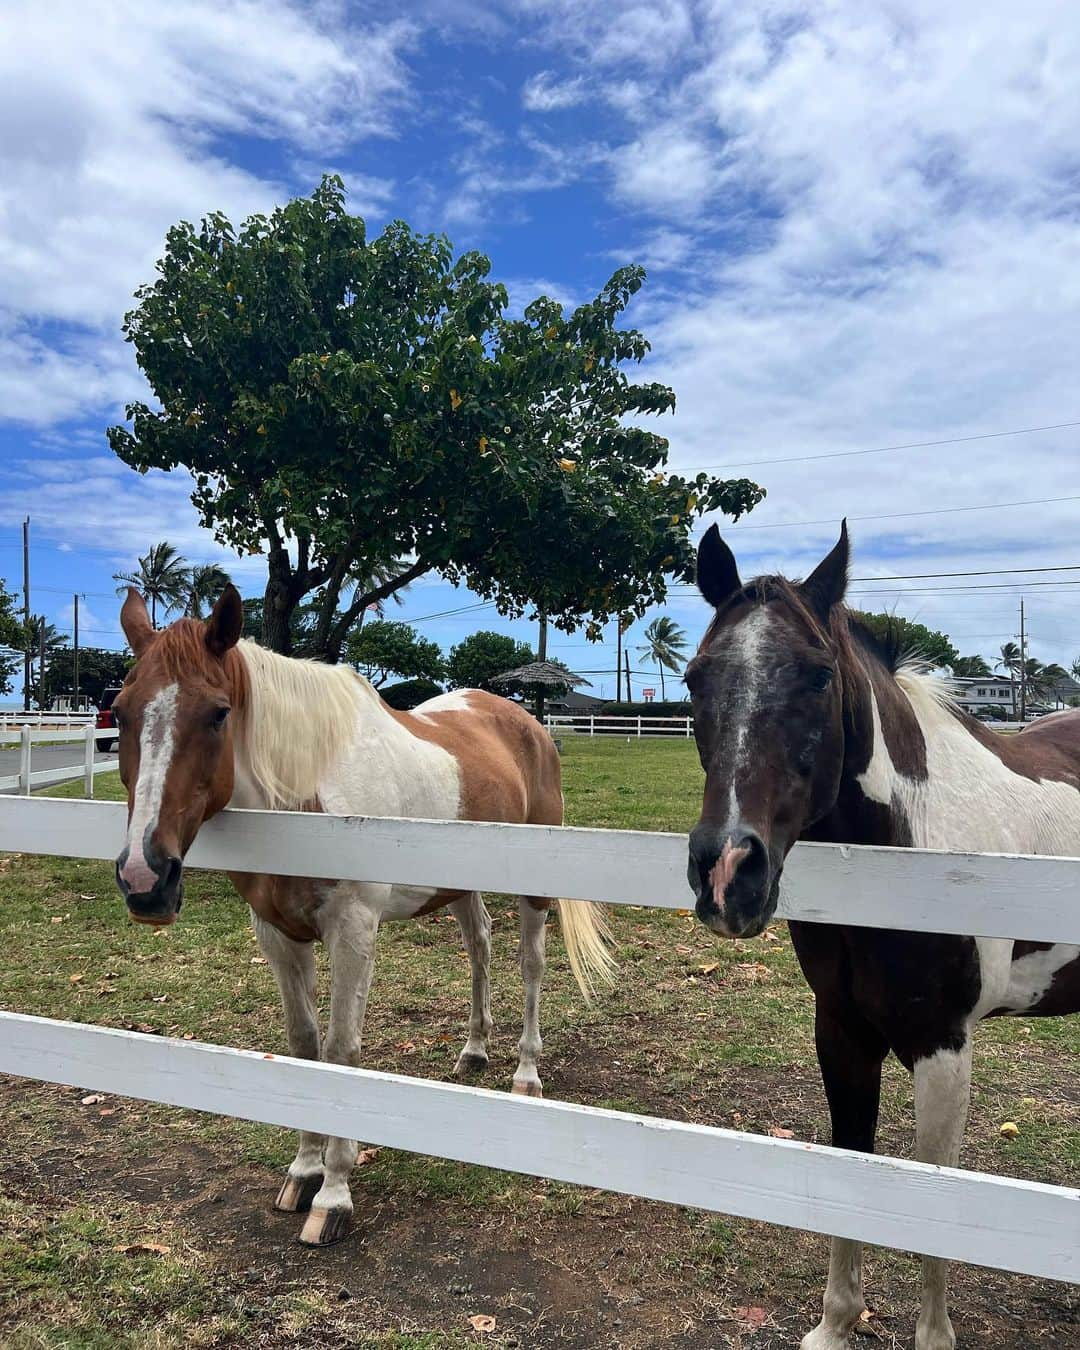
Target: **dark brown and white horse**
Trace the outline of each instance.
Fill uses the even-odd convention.
[[[849,556],[846,525],[835,548],[802,584],[767,575],[743,584],[734,558],[714,526],[701,541],[698,586],[716,614],[686,673],[706,782],[701,819],[690,835],[689,876],[702,922],[724,937],[759,935],[775,911],[784,859],[796,840],[1080,856],[1080,711],[1063,714],[1012,738],[994,733],[962,712],[930,681],[876,641],[843,606]],[[918,1158],[931,1163],[956,1165],[969,1107],[973,1028],[984,1017],[1004,1014],[1053,1015],[1080,1011],[1080,947],[791,922],[796,956],[816,996],[816,1044],[837,1147],[874,1151],[883,1058],[892,1050],[914,1075]],[[832,1249],[822,1322],[802,1341],[802,1350],[842,1350],[863,1309],[860,1244],[836,1237]],[[956,1341],[946,1308],[946,1263],[925,1257],[916,1350],[951,1350]]]
[[[164,631],[154,631],[141,596],[131,589],[121,611],[121,624],[137,660],[113,706],[119,729],[120,772],[128,792],[128,840],[116,863],[117,881],[133,919],[156,925],[174,922],[181,907],[183,859],[203,822],[227,805],[262,809],[561,825],[563,808],[559,754],[547,732],[519,706],[481,691],[459,691],[431,700],[412,713],[392,711],[354,670],[281,657],[241,638],[241,597],[229,586],[206,623],[183,618]],[[449,905],[460,925],[473,972],[469,1035],[457,1063],[458,1073],[483,1069],[488,1060],[490,919],[479,893],[254,874],[229,874],[253,912],[255,932],[280,988],[291,1053],[319,1059],[320,1035],[316,1013],[314,939],[326,943],[331,961],[331,999],[328,1035],[320,1051],[328,1062],[356,1065],[380,921],[415,917]],[[316,1246],[337,1240],[349,1229],[353,1207],[348,1182],[357,1152],[355,1141],[304,1133],[276,1203],[285,1212],[310,1211],[300,1239]],[[525,1015],[513,1091],[540,1096],[538,994],[545,966],[546,898],[522,896],[519,900]],[[612,965],[597,906],[559,900],[560,921],[574,973],[587,996],[594,978],[608,979]]]

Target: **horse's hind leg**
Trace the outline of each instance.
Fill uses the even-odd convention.
[[[490,917],[479,892],[474,892],[449,905],[460,926],[463,942],[471,965],[471,1007],[467,1041],[458,1058],[454,1072],[460,1074],[480,1072],[488,1066],[488,1040],[493,1026],[490,1008]]]
[[[915,1061],[914,1068],[917,1158],[923,1162],[954,1167],[958,1164],[961,1144],[969,1110],[972,1057],[972,1040],[970,1034],[960,1050],[943,1049],[932,1055]],[[916,1350],[953,1350],[956,1338],[947,1310],[947,1263],[940,1258],[922,1257],[922,1303],[916,1331]]]
[[[292,1056],[317,1060],[321,1051],[315,999],[315,964],[314,943],[295,942],[253,913],[253,925],[262,951],[272,969],[278,984],[284,1013],[287,1042]],[[309,1209],[313,1198],[323,1182],[323,1163],[324,1135],[301,1131],[299,1148],[275,1202],[275,1209],[286,1212],[302,1212]]]
[[[818,1057],[830,1110],[833,1146],[871,1153],[874,1149],[880,1094],[881,1069],[887,1046],[852,1007],[831,1008],[819,991],[816,1013],[816,1040]],[[833,1236],[822,1318],[817,1327],[803,1338],[800,1350],[846,1350],[849,1335],[865,1307],[862,1285],[862,1243]]]
[[[520,926],[520,966],[524,987],[524,1020],[522,1037],[519,1043],[519,1062],[513,1078],[512,1091],[517,1094],[539,1097],[543,1095],[537,1064],[542,1048],[539,1019],[539,1005],[541,985],[545,970],[546,920],[551,901],[547,899],[521,896],[519,900]]]
[[[320,911],[320,929],[329,953],[331,973],[331,1002],[329,1026],[323,1051],[323,1061],[355,1067],[359,1065],[361,1034],[373,969],[382,892],[391,889],[338,883]],[[328,1245],[345,1237],[352,1226],[353,1204],[348,1182],[357,1157],[356,1140],[330,1137],[326,1140],[323,1183],[312,1199],[311,1208],[300,1235],[301,1243],[317,1246]]]

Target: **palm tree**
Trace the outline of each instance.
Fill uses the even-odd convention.
[[[1040,694],[1044,698],[1048,699],[1052,698],[1055,705],[1062,704],[1061,686],[1069,678],[1068,673],[1061,665],[1052,662],[1042,666],[1038,673]]]
[[[1021,657],[1020,650],[1016,643],[1011,641],[1004,643],[1000,649],[1000,659],[995,664],[995,669],[1004,669],[1008,674],[1010,682],[1011,716],[1015,719],[1016,713],[1016,677],[1019,671]]]
[[[666,700],[666,691],[664,679],[664,670],[677,671],[684,661],[687,641],[685,633],[668,616],[659,616],[650,623],[644,634],[646,641],[638,650],[639,654],[656,662],[661,682],[662,698]]]
[[[144,557],[139,558],[137,571],[113,574],[113,580],[123,583],[116,590],[121,595],[128,585],[137,587],[150,602],[152,623],[155,628],[157,608],[160,603],[164,615],[186,603],[189,589],[189,569],[186,561],[172,544],[163,541],[151,547]]]
[[[219,565],[211,563],[203,565],[192,565],[187,580],[187,596],[184,612],[187,617],[202,619],[204,615],[204,606],[209,608],[232,579]]]
[[[371,564],[362,564],[352,575],[350,579],[355,588],[354,594],[362,596],[384,585],[402,575],[408,569],[409,563],[399,560],[388,562],[379,562]],[[386,600],[379,600],[360,612],[355,632],[362,629],[366,613],[371,612],[381,618],[385,612]],[[392,593],[389,598],[398,606],[404,604],[403,595],[411,588],[407,582]]]
[[[1080,681],[1080,656],[1077,656],[1072,663],[1070,667],[1070,672],[1073,677],[1079,681]]]
[[[959,656],[952,664],[952,672],[954,676],[959,678],[982,677],[990,676],[991,672],[989,665],[981,655]]]

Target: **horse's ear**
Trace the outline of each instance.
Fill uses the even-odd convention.
[[[826,621],[832,608],[843,600],[847,588],[849,557],[849,541],[845,518],[842,522],[839,540],[830,552],[801,585],[802,593],[821,620]]]
[[[717,525],[713,524],[704,535],[699,546],[697,564],[697,584],[705,600],[715,607],[719,607],[742,585],[734,555],[721,537]]]
[[[230,582],[226,586],[214,607],[207,624],[205,638],[206,645],[210,652],[220,659],[239,641],[242,631],[244,614],[241,598],[235,586]]]
[[[154,631],[144,598],[138,590],[129,586],[127,590],[127,596],[120,611],[120,623],[128,643],[135,657],[138,658],[154,636]]]

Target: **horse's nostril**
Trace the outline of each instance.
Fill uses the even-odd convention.
[[[171,856],[167,859],[165,868],[161,875],[161,884],[163,888],[171,888],[176,886],[179,882],[182,870],[182,862],[180,858]]]

